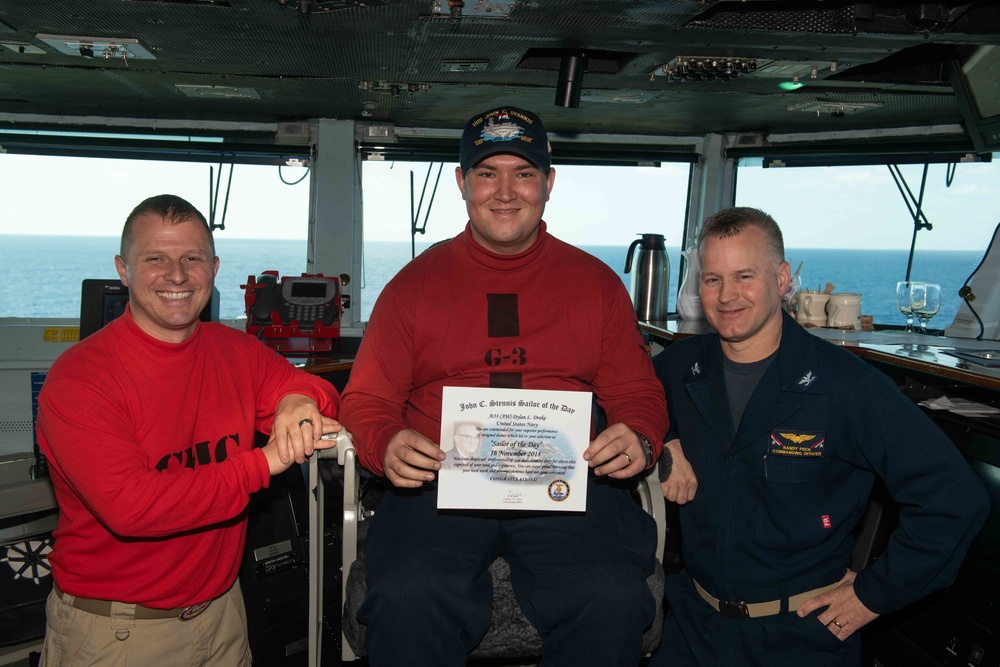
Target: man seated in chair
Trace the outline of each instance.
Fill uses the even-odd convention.
[[[549,143],[541,120],[532,113],[506,106],[474,117],[463,132],[456,178],[470,217],[465,232],[417,257],[386,286],[376,304],[344,394],[342,420],[353,432],[361,464],[393,484],[380,504],[366,539],[368,593],[357,619],[367,626],[366,647],[372,665],[459,665],[489,628],[493,595],[488,566],[501,555],[510,563],[512,584],[521,609],[543,638],[544,664],[584,666],[635,665],[641,657],[642,634],[654,618],[654,601],[645,579],[654,570],[655,526],[622,483],[654,465],[667,427],[664,397],[641,339],[632,305],[620,278],[602,262],[550,236],[541,217],[554,182]],[[608,416],[609,427],[592,439],[583,456],[590,467],[586,513],[484,513],[438,512],[436,474],[446,456],[439,446],[443,386],[593,391]]]

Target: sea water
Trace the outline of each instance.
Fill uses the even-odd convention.
[[[66,237],[19,235],[0,235],[0,255],[9,286],[0,294],[0,317],[79,317],[81,281],[86,278],[117,278],[113,259],[118,250],[119,238],[90,236]],[[863,294],[862,313],[873,316],[876,323],[898,325],[906,322],[895,306],[895,284],[906,277],[908,250],[792,249],[785,250],[793,272],[802,263],[800,279],[804,289],[822,289],[830,282],[837,291]],[[306,267],[306,240],[231,239],[218,235],[216,242],[220,265],[216,283],[221,295],[220,318],[233,319],[245,315],[244,291],[240,286],[246,283],[248,276],[275,269],[281,276],[302,274]],[[932,322],[932,327],[942,328],[952,321],[960,303],[957,293],[983,257],[982,251],[938,251],[917,249],[911,271],[911,279],[940,283],[942,290],[942,309]],[[349,290],[355,308],[360,306],[361,320],[366,321],[383,286],[412,258],[410,242],[366,242],[362,276],[353,276]],[[623,273],[627,246],[584,246],[580,247],[609,265],[629,288],[631,276]],[[680,248],[667,248],[671,266],[669,309],[675,311],[680,267]],[[429,245],[418,243],[415,250],[418,254]],[[335,271],[349,274],[349,266]]]

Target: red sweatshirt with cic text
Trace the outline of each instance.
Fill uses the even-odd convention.
[[[263,452],[253,448],[255,429],[269,434],[277,402],[288,393],[312,396],[323,413],[335,417],[340,400],[331,384],[297,369],[253,337],[219,323],[199,323],[194,333],[180,345],[159,341],[142,332],[127,313],[61,355],[53,365],[39,394],[37,440],[48,461],[60,513],[50,560],[55,581],[62,590],[79,597],[122,601],[160,608],[180,607],[213,599],[233,586],[242,560],[249,494],[269,484],[269,469]]]

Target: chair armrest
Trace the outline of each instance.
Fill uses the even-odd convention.
[[[334,447],[317,451],[309,464],[309,485],[313,493],[309,494],[309,624],[308,632],[309,667],[317,667],[323,663],[321,657],[324,578],[323,574],[324,518],[324,481],[319,472],[319,459],[335,459],[344,469],[343,533],[341,558],[342,568],[342,592],[341,605],[346,597],[347,571],[357,555],[358,522],[360,513],[360,501],[359,497],[360,473],[356,464],[356,452],[351,434],[342,428]],[[342,644],[342,660],[353,662],[356,658],[345,640]]]
[[[349,441],[345,447],[338,446],[338,462],[343,466],[344,477],[341,570],[341,611],[347,597],[348,574],[351,566],[357,558],[359,524],[361,512],[359,491],[360,487],[360,472],[356,460],[357,455],[353,442]],[[342,636],[342,662],[349,662],[357,659],[345,637]]]
[[[656,558],[660,561],[665,547],[665,533],[666,529],[665,504],[656,466],[641,479],[637,490],[639,494],[640,502],[643,509],[652,516],[656,524],[657,537]]]

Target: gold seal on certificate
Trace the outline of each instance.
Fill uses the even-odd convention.
[[[588,467],[582,456],[590,441],[592,393],[586,392],[450,387],[443,387],[440,445],[447,455],[438,474],[438,509],[528,510],[585,511]]]

